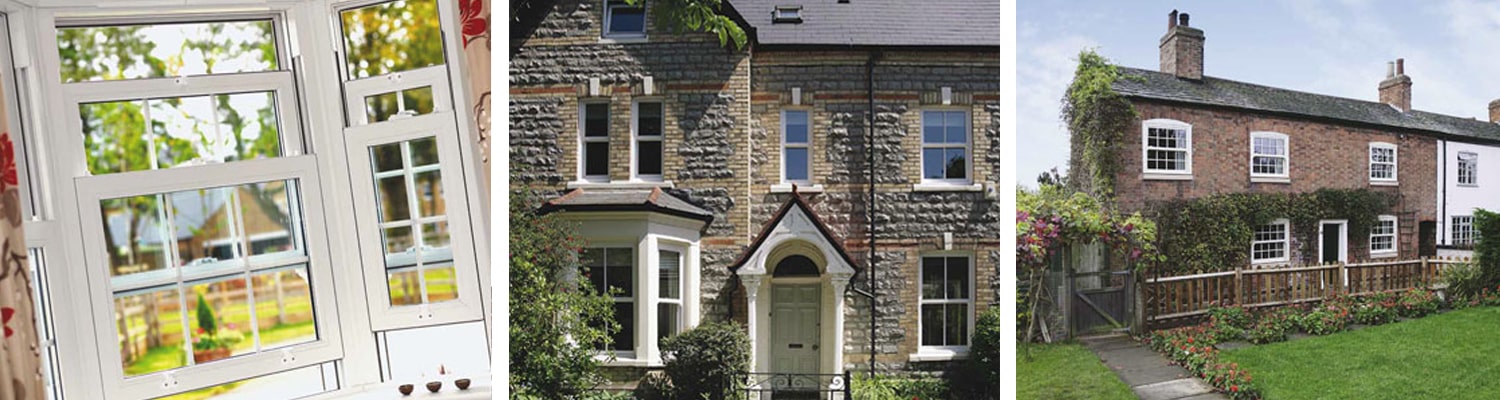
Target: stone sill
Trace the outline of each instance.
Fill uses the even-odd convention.
[[[603,367],[622,367],[645,368],[657,368],[664,367],[664,364],[658,361],[629,358],[617,358],[611,361],[602,359],[596,356],[596,359],[600,359]]]
[[[1291,183],[1291,179],[1287,177],[1259,176],[1251,176],[1251,183],[1268,183],[1287,184]]]
[[[1400,252],[1394,251],[1387,252],[1378,252],[1380,253],[1373,252],[1370,254],[1370,258],[1393,258],[1398,256]]]
[[[967,359],[969,355],[967,350],[923,350],[909,355],[909,362],[937,362],[958,360]]]
[[[649,43],[649,38],[643,35],[641,36],[606,36],[599,39],[599,44],[626,44]]]
[[[1146,172],[1141,175],[1141,180],[1172,180],[1177,181],[1192,180],[1193,177],[1191,173],[1170,173],[1150,172]]]
[[[825,190],[823,185],[819,184],[813,184],[809,185],[797,184],[797,193],[821,193]],[[770,193],[777,194],[792,193],[792,184],[788,183],[772,184],[769,189]]]
[[[382,399],[401,400],[424,399],[467,400],[492,399],[495,395],[492,382],[493,377],[488,374],[481,376],[470,376],[472,383],[468,390],[458,390],[453,381],[466,376],[450,375],[440,380],[444,386],[436,393],[429,392],[425,386],[429,379],[420,379],[421,382],[412,381],[408,382],[389,382],[357,386],[312,396],[307,398],[313,400],[356,399]],[[403,396],[397,389],[403,383],[409,383],[413,385],[414,389],[411,395]]]
[[[669,189],[676,187],[672,181],[662,181],[658,182],[648,181],[617,181],[603,182],[581,181],[567,182],[566,188],[571,189],[647,189],[660,187]]]
[[[1372,186],[1399,186],[1398,181],[1375,181],[1373,180],[1368,183]]]
[[[1480,186],[1476,184],[1458,184],[1455,186],[1463,188],[1477,188]]]
[[[984,190],[983,185],[978,183],[968,184],[936,183],[920,183],[913,185],[912,190],[915,192],[979,192]]]

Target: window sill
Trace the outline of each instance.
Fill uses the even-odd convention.
[[[574,181],[567,183],[566,188],[571,189],[598,189],[602,188],[611,189],[630,189],[671,188],[676,187],[672,181],[615,181],[605,182],[583,181]]]
[[[389,382],[352,387],[335,391],[312,396],[307,399],[316,400],[353,399],[390,399],[394,400],[423,399],[468,400],[491,399],[494,395],[492,375],[487,374],[480,376],[449,375],[439,380],[444,385],[438,393],[431,393],[425,388],[425,384],[432,380]],[[471,386],[466,390],[458,390],[453,381],[466,377],[471,380]],[[404,383],[409,383],[414,386],[412,395],[402,395],[397,388]]]
[[[1288,259],[1280,259],[1262,260],[1258,261],[1252,260],[1251,265],[1258,266],[1288,264]]]
[[[1400,252],[1394,251],[1388,251],[1384,252],[1371,252],[1370,257],[1373,258],[1393,258],[1398,256]]]
[[[659,361],[639,359],[632,357],[627,357],[617,356],[614,360],[610,360],[605,356],[596,354],[595,359],[601,361],[603,367],[624,367],[651,368],[662,367],[665,365]]]
[[[1192,180],[1193,176],[1190,172],[1184,173],[1147,172],[1141,174],[1141,180],[1164,180],[1181,181]]]
[[[1476,184],[1458,184],[1455,186],[1459,187],[1468,188],[1477,188],[1480,186]]]
[[[913,185],[912,190],[915,192],[978,192],[983,191],[983,185],[978,183],[961,184],[955,183],[920,183]]]
[[[799,193],[820,193],[824,191],[824,186],[820,184],[799,184],[796,185],[796,191]],[[770,193],[776,194],[791,193],[792,191],[793,184],[789,183],[772,184],[769,189]]]
[[[1396,181],[1375,181],[1373,180],[1368,183],[1372,186],[1397,186],[1400,184]]]
[[[939,349],[922,349],[917,352],[909,355],[909,362],[934,362],[949,361],[966,359],[970,356],[968,349],[957,350]]]
[[[646,36],[642,35],[638,36],[632,35],[620,35],[618,36],[604,36],[599,39],[599,44],[630,44],[647,43],[650,39]]]
[[[1287,184],[1291,183],[1291,179],[1288,177],[1262,176],[1252,176],[1250,180],[1253,183],[1270,183]]]

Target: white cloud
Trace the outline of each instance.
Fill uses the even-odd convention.
[[[1088,37],[1080,35],[1064,35],[1055,37],[1039,38],[1030,33],[1019,38],[1022,45],[1018,51],[1017,94],[1018,98],[1017,182],[1023,185],[1034,186],[1035,178],[1041,173],[1055,167],[1065,171],[1068,157],[1069,136],[1058,116],[1060,103],[1071,80],[1077,64],[1077,56],[1082,49],[1098,47],[1098,42]]]

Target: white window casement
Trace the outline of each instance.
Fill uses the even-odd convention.
[[[1266,224],[1254,226],[1251,247],[1251,258],[1252,264],[1262,264],[1285,263],[1289,261],[1289,249],[1290,225],[1288,219],[1278,219]]]
[[[658,262],[657,329],[656,336],[658,344],[663,339],[670,337],[682,332],[684,328],[685,317],[682,312],[683,308],[682,294],[684,290],[685,283],[682,278],[683,252],[679,247],[674,247],[670,250],[664,249],[669,246],[661,246],[664,248],[658,251]]]
[[[1289,183],[1289,139],[1287,135],[1274,132],[1252,132],[1250,138],[1251,145],[1250,174],[1252,182],[1279,183]]]
[[[796,184],[798,192],[822,192],[823,186],[814,183],[813,169],[811,112],[806,109],[786,109],[781,112],[781,178],[779,183],[771,185],[772,193],[789,193]]]
[[[967,355],[969,347],[968,339],[972,331],[974,315],[974,298],[973,259],[971,255],[953,254],[927,254],[922,257],[919,276],[921,290],[919,304],[919,353],[915,358],[926,359]]]
[[[640,6],[632,6],[621,0],[604,0],[604,11],[602,37],[609,39],[646,39],[646,10],[644,0]]]
[[[968,111],[953,109],[933,109],[922,112],[921,182],[915,189],[919,191],[968,190],[981,190],[973,182],[972,171],[969,120]]]
[[[1477,186],[1477,178],[1478,154],[1473,152],[1459,152],[1457,155],[1457,183],[1461,186]]]
[[[609,174],[610,164],[610,111],[608,102],[582,102],[579,106],[580,121],[579,164],[579,178],[584,181],[593,182],[608,182],[610,178]]]
[[[1190,180],[1192,176],[1192,126],[1180,121],[1165,119],[1153,119],[1142,122],[1142,179],[1179,180]]]
[[[1371,185],[1396,185],[1398,176],[1398,157],[1396,145],[1382,142],[1370,142],[1369,147],[1369,176]]]
[[[633,247],[599,247],[583,249],[579,261],[596,293],[605,294],[614,299],[614,321],[620,325],[620,330],[613,334],[607,347],[598,349],[602,351],[613,351],[618,358],[634,358],[636,341],[636,296],[635,283],[636,273],[634,251]]]
[[[664,103],[659,100],[638,100],[632,106],[632,134],[633,138],[632,179],[638,181],[659,182],[663,181],[664,157],[665,153],[663,140],[665,127],[664,112]]]
[[[1476,237],[1473,225],[1473,217],[1466,215],[1464,216],[1452,216],[1450,219],[1450,245],[1457,246],[1473,246]]]
[[[1398,253],[1398,245],[1397,241],[1398,223],[1397,217],[1389,215],[1382,215],[1377,218],[1376,222],[1371,228],[1369,242],[1370,254],[1372,258],[1385,257],[1395,257]]]
[[[474,150],[460,145],[472,126],[462,91],[463,67],[447,61],[458,55],[457,4],[430,0],[286,1],[248,7],[222,4],[116,5],[104,13],[88,1],[32,7],[0,1],[14,42],[24,43],[4,87],[19,94],[5,103],[25,118],[10,116],[24,175],[27,248],[36,258],[40,304],[56,343],[45,343],[49,378],[64,397],[114,400],[156,398],[265,377],[297,377],[280,385],[314,384],[302,396],[331,391],[333,397],[393,379],[383,362],[393,351],[375,344],[387,332],[465,323],[482,342],[472,350],[488,361],[483,265],[488,263],[482,214]],[[488,365],[467,370],[484,382]],[[198,319],[212,311],[216,323]]]

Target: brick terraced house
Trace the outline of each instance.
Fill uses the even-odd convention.
[[[544,208],[579,222],[589,244],[581,258],[599,287],[621,287],[616,316],[625,329],[614,337],[610,370],[619,387],[632,387],[644,372],[662,366],[658,340],[707,320],[733,320],[745,325],[753,343],[753,372],[836,374],[853,367],[903,371],[937,371],[966,355],[977,314],[998,300],[999,236],[999,4],[986,0],[915,3],[891,0],[746,0],[727,2],[725,12],[748,32],[751,42],[743,49],[723,48],[714,35],[658,32],[651,11],[608,0],[532,1],[519,9],[511,40],[511,189],[536,189],[551,197]]]
[[[1411,82],[1402,59],[1389,64],[1386,77],[1378,84],[1378,101],[1357,100],[1264,86],[1207,76],[1203,68],[1205,31],[1189,26],[1188,14],[1171,13],[1168,30],[1160,42],[1160,70],[1120,68],[1125,77],[1116,81],[1115,89],[1130,101],[1138,113],[1137,131],[1129,132],[1119,151],[1120,171],[1116,174],[1114,192],[1123,210],[1138,211],[1164,201],[1238,192],[1302,193],[1325,188],[1366,189],[1393,194],[1398,203],[1367,234],[1351,232],[1347,221],[1321,221],[1313,246],[1300,247],[1286,219],[1256,227],[1254,243],[1246,243],[1245,261],[1252,264],[1314,263],[1428,255],[1437,236],[1439,218],[1462,213],[1452,192],[1473,191],[1474,170],[1461,173],[1459,164],[1475,160],[1475,148],[1492,149],[1500,135],[1500,124],[1433,113],[1412,109]],[[1454,237],[1452,232],[1441,234],[1446,242]],[[1074,172],[1082,169],[1074,156]],[[1082,144],[1074,142],[1075,155]],[[1299,247],[1312,250],[1301,255]]]

